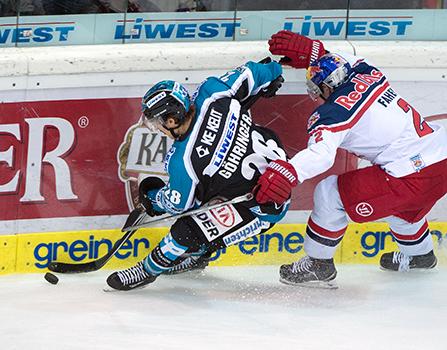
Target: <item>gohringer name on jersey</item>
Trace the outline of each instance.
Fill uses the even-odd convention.
[[[247,114],[243,113],[239,122],[239,126],[236,139],[230,153],[226,159],[218,173],[226,179],[230,178],[238,168],[240,162],[246,153],[250,140],[250,130],[252,123],[251,117]]]

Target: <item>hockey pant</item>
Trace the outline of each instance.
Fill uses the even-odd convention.
[[[269,229],[273,224],[269,222],[261,220],[248,208],[239,203],[234,205],[229,205],[208,211],[192,216],[187,216],[176,221],[169,232],[144,260],[144,266],[147,271],[154,275],[158,275],[180,263],[189,256],[194,255],[203,255],[205,252],[212,253],[222,248],[236,244],[248,238],[261,233]]]
[[[340,196],[338,187],[337,176],[333,175],[325,179],[318,184],[314,193],[314,208],[307,223],[304,247],[306,254],[314,258],[323,259],[329,259],[334,257],[335,252],[345,233],[348,223],[348,216],[345,210]],[[426,254],[433,249],[433,243],[425,217],[416,222],[411,223],[403,219],[396,216],[390,216],[382,218],[389,223],[391,233],[395,240],[401,252],[409,256]]]

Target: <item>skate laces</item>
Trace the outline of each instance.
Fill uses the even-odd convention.
[[[117,272],[117,274],[123,285],[128,285],[139,282],[151,276],[144,270],[142,262],[138,262],[137,265],[125,270]]]
[[[397,264],[398,262],[399,266],[398,270],[401,271],[409,271],[410,267],[410,263],[412,259],[412,257],[406,255],[399,251],[395,251],[393,254],[393,257],[392,262]]]
[[[303,272],[311,272],[310,268],[311,268],[313,264],[312,259],[308,256],[306,256],[304,257],[298,261],[293,263],[292,266],[292,273]]]
[[[190,256],[185,259],[179,264],[171,268],[171,271],[177,271],[194,267],[197,263],[197,260],[201,257],[199,256]]]

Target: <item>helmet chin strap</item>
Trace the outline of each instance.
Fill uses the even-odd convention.
[[[181,135],[176,134],[174,131],[176,128],[166,128],[171,134],[174,138],[174,139],[178,139]]]
[[[176,126],[171,128],[167,127],[164,123],[162,125],[164,129],[168,130],[173,137],[174,139],[178,139],[181,135],[177,134],[174,130],[180,127],[181,125]]]

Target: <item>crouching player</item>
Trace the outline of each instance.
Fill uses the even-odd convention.
[[[261,63],[249,62],[220,77],[210,77],[201,84],[191,100],[187,90],[180,83],[168,80],[157,83],[145,95],[142,102],[143,118],[147,127],[160,132],[175,140],[165,159],[165,168],[169,176],[169,183],[165,184],[158,178],[146,178],[140,185],[141,201],[150,217],[164,213],[177,214],[203,205],[217,199],[231,199],[252,191],[261,175],[272,160],[286,161],[286,154],[277,136],[270,130],[254,124],[247,110],[247,104],[254,96],[273,97],[283,82],[281,65],[275,62]],[[172,225],[169,232],[147,257],[131,268],[111,274],[107,280],[109,286],[118,290],[130,290],[154,282],[160,274],[195,268],[202,268],[207,265],[211,253],[219,249],[236,243],[266,230],[283,217],[288,209],[289,201],[285,200],[279,207],[272,203],[260,205],[254,201],[230,205],[196,215],[181,218]],[[282,185],[280,179],[276,184],[280,194]],[[286,183],[297,181],[288,177]],[[288,195],[285,191],[281,196]]]

